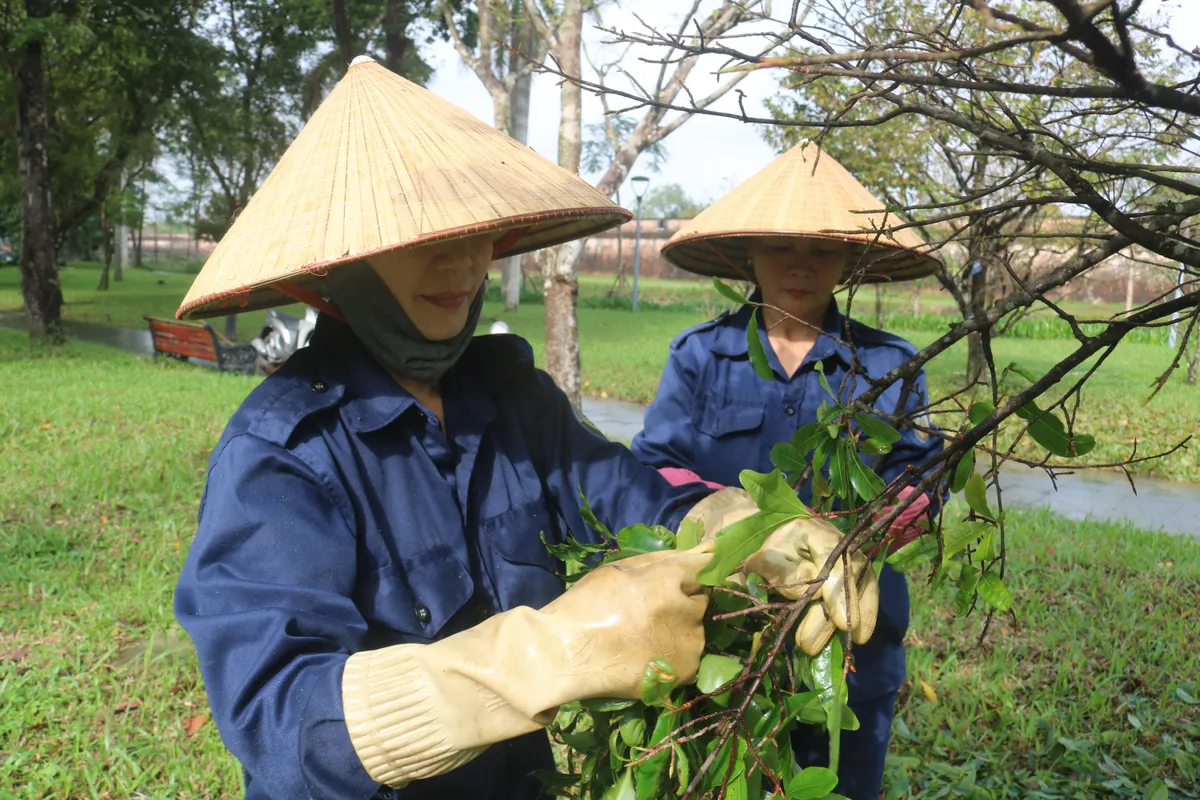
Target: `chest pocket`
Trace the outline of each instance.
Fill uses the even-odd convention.
[[[697,430],[712,437],[722,437],[736,434],[761,431],[765,412],[761,406],[756,407],[751,405],[728,401],[722,398],[707,398],[699,404],[695,421]]]
[[[547,550],[538,533],[543,531],[548,542],[557,541],[557,521],[541,499],[525,503],[482,522],[480,528],[480,555],[500,609],[505,610],[522,605],[539,608],[560,595],[565,587],[556,573],[561,564]]]

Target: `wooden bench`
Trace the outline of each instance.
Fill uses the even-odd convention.
[[[151,334],[156,357],[161,355],[184,360],[194,358],[214,362],[218,370],[252,375],[257,369],[257,352],[251,345],[234,343],[222,336],[209,324],[172,320],[145,315]]]

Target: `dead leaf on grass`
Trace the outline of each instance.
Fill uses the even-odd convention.
[[[199,714],[185,719],[184,726],[186,736],[191,737],[208,721],[208,714]]]

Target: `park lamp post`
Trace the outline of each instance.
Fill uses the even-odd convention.
[[[638,286],[640,262],[641,212],[642,201],[649,181],[649,177],[641,176],[636,176],[631,179],[631,184],[636,200],[635,245],[632,297],[632,311],[636,312],[638,305]]]

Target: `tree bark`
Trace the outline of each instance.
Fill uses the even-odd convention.
[[[882,285],[876,284],[875,289],[875,306],[876,328],[883,331],[885,327],[883,295]]]
[[[102,238],[102,250],[103,266],[97,291],[106,291],[109,287],[109,275],[113,254],[112,230],[108,216],[108,203],[103,203],[100,208],[100,223]]]
[[[1128,264],[1125,309],[1127,313],[1133,310],[1134,289],[1134,273],[1135,267],[1132,261]]]
[[[386,67],[397,74],[406,77],[404,67],[404,58],[412,42],[407,35],[407,29],[411,21],[407,3],[400,0],[387,0],[385,7],[383,26],[385,42],[385,49]]]
[[[348,69],[350,63],[357,54],[357,43],[350,26],[347,10],[347,0],[332,0],[332,13],[335,37],[340,55],[343,61],[342,70]]]
[[[968,315],[977,318],[984,316],[987,275],[987,262],[981,258],[982,266],[978,270],[973,266],[969,268],[971,272],[967,279],[967,291]],[[967,385],[981,380],[987,367],[981,333],[976,331],[968,335]]]
[[[18,133],[18,155],[21,192],[21,283],[31,338],[53,341],[62,341],[61,309],[63,301],[56,262],[48,148],[48,116],[43,57],[43,39],[32,35],[17,51],[16,82]],[[49,3],[44,0],[25,0],[26,15],[31,19],[44,19],[50,15]]]
[[[532,80],[532,72],[527,70],[518,73],[512,89],[509,107],[509,133],[512,138],[523,144],[528,144],[528,133]],[[507,312],[515,312],[519,309],[521,281],[521,257],[506,258],[501,264],[501,291]],[[519,45],[530,53],[536,45],[536,32],[526,18],[519,29],[521,38]],[[522,66],[515,55],[510,58],[510,71],[518,71]]]
[[[578,289],[574,264],[583,244],[577,241],[559,246],[542,260],[542,272],[545,295],[545,338],[547,370],[578,412],[581,408],[581,386],[576,304]],[[561,86],[561,111],[558,148],[558,164],[569,172],[578,173],[580,165],[582,130],[581,107],[581,88],[574,82],[564,81]],[[568,75],[581,75],[581,35],[583,12],[582,0],[564,0],[556,38],[556,57],[560,68]]]
[[[236,341],[237,337],[237,314],[231,314],[225,317],[225,337],[231,341]]]
[[[1200,366],[1200,332],[1195,332],[1196,343],[1194,351],[1188,365],[1187,378],[1187,385],[1197,385],[1197,373]]]

